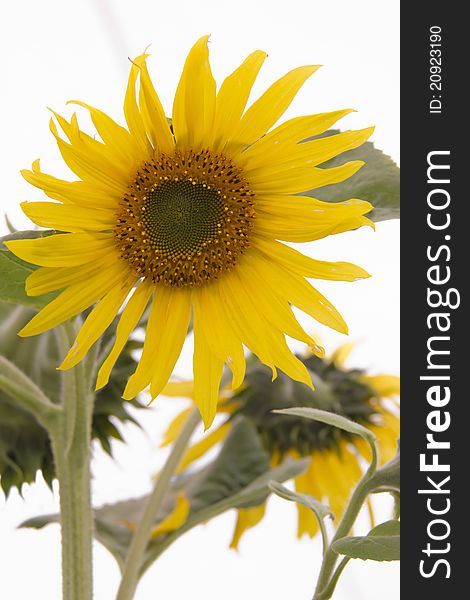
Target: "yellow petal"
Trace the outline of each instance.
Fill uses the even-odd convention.
[[[289,106],[302,85],[319,67],[315,66],[303,66],[291,71],[277,81],[246,111],[235,130],[228,148],[242,150],[262,137],[279,119]]]
[[[89,154],[76,146],[65,142],[59,135],[54,121],[51,118],[50,125],[50,129],[54,136],[63,159],[67,165],[80,179],[91,184],[103,193],[108,193],[121,197],[126,190],[126,180],[124,172],[118,175],[109,172],[107,164],[103,161],[96,162],[96,156]]]
[[[93,123],[99,135],[105,144],[110,146],[114,152],[124,164],[133,164],[141,160],[141,154],[139,151],[139,147],[135,140],[126,129],[118,124],[102,111],[83,102],[75,100],[73,100],[68,103],[78,105],[88,110]]]
[[[373,208],[371,204],[361,200],[353,199],[336,203],[322,202],[313,198],[294,196],[276,196],[261,196],[256,199],[256,234],[267,238],[297,242],[311,241],[360,227],[372,223],[362,216]]]
[[[178,397],[185,396],[193,399],[194,391],[194,381],[169,381],[160,394],[171,397]]]
[[[187,333],[190,316],[190,293],[186,290],[156,286],[148,323],[142,356],[136,371],[131,377],[128,382],[123,395],[124,399],[131,399],[141,391],[151,382],[151,394],[154,399],[162,390],[168,381],[181,351]]]
[[[339,313],[330,302],[307,281],[303,278],[279,265],[274,261],[266,259],[257,249],[253,247],[250,252],[253,256],[256,252],[266,274],[277,288],[279,293],[293,304],[320,322],[342,333],[347,333],[348,331],[346,323]]]
[[[352,112],[352,108],[337,111],[293,118],[280,125],[246,149],[237,159],[243,166],[247,164],[255,166],[261,161],[267,162],[266,157],[270,156],[273,151],[277,152],[286,147],[322,133],[329,129],[335,122],[344,116]]]
[[[190,504],[187,498],[181,492],[177,498],[175,506],[171,512],[155,527],[152,529],[150,537],[152,540],[156,539],[160,535],[169,533],[181,527],[186,521],[188,517],[190,509]]]
[[[261,51],[255,51],[229,76],[225,79],[221,86],[216,98],[216,105],[211,147],[214,152],[223,151],[226,143],[231,137],[239,122],[245,108],[252,87],[259,71],[266,57],[266,53]]]
[[[355,342],[348,342],[343,344],[336,349],[332,354],[330,359],[332,363],[339,367],[343,367],[346,361],[355,347]]]
[[[119,310],[135,283],[135,279],[127,277],[122,282],[114,287],[100,300],[87,317],[66,357],[63,361],[59,369],[63,370],[71,368],[80,362],[92,346],[110,325],[117,314]]]
[[[308,167],[304,166],[293,168],[286,172],[281,172],[269,177],[258,175],[250,181],[253,192],[258,195],[273,193],[284,194],[294,194],[311,190],[343,181],[355,174],[365,163],[362,161],[350,161],[341,166],[329,168]]]
[[[91,173],[102,172],[104,180],[109,177],[118,182],[123,186],[127,186],[129,175],[130,174],[128,161],[122,161],[120,157],[119,153],[115,153],[113,147],[104,144],[98,140],[90,136],[79,129],[77,115],[73,113],[70,123],[55,111],[51,111],[70,142],[71,146],[82,165],[87,166],[90,171],[90,165],[93,165]]]
[[[139,67],[143,57],[138,57],[132,64],[129,75],[128,84],[125,96],[124,105],[124,112],[129,131],[131,135],[134,139],[138,146],[142,161],[149,157],[152,152],[152,148],[146,134],[144,123],[137,104],[136,95],[136,82],[139,71]]]
[[[146,55],[142,55],[139,59],[140,73],[140,90],[139,101],[142,117],[146,130],[154,148],[166,153],[170,153],[174,150],[175,142],[162,106],[159,98],[150,78],[146,63]]]
[[[178,471],[179,473],[183,471],[191,464],[202,456],[218,443],[224,440],[227,436],[231,427],[231,422],[227,422],[209,433],[205,433],[203,438],[198,442],[189,447],[186,451],[178,467]]]
[[[230,324],[230,317],[226,310],[219,293],[217,284],[209,287],[204,287],[193,292],[193,299],[195,306],[197,305],[198,314],[203,316],[201,324],[205,332],[204,336],[210,346],[212,351],[217,357],[228,365],[232,372],[232,389],[235,389],[242,385],[245,376],[246,364],[242,345],[240,337],[236,335]]]
[[[225,302],[230,306],[230,312],[235,326],[240,324],[240,336],[248,336],[244,342],[260,359],[264,363],[273,370],[273,377],[276,376],[276,367],[282,369],[288,376],[313,388],[309,374],[303,363],[297,359],[287,345],[284,333],[280,331],[275,323],[268,321],[259,306],[259,298],[265,291],[259,289],[257,296],[253,296],[247,291],[244,279],[240,278],[240,268],[230,273],[231,277],[225,276],[224,285],[219,288],[224,291]]]
[[[274,361],[269,344],[263,335],[264,331],[259,320],[253,320],[249,315],[245,313],[241,298],[234,294],[241,285],[236,277],[234,273],[228,273],[224,279],[224,285],[219,286],[219,291],[222,302],[231,318],[231,326],[245,346],[247,346],[259,359],[262,362],[271,368],[275,377],[276,372]]]
[[[81,181],[75,181],[71,182],[59,179],[47,174],[41,172],[40,167],[39,160],[35,160],[32,165],[32,170],[22,170],[21,173],[25,180],[34,186],[43,190],[47,196],[51,198],[67,204],[72,203],[82,206],[97,208],[111,208],[115,209],[122,194],[113,194],[96,187],[89,183]]]
[[[42,227],[51,228],[62,231],[71,232],[103,231],[112,229],[115,224],[115,216],[113,211],[96,209],[93,208],[61,204],[49,202],[23,202],[21,205],[23,212],[36,224]]]
[[[370,275],[362,268],[350,263],[344,262],[330,262],[315,260],[290,247],[276,241],[266,240],[261,237],[257,237],[255,243],[267,259],[271,258],[286,268],[305,277],[319,279],[343,281],[355,281],[370,277]]]
[[[194,350],[193,359],[194,381],[194,400],[199,409],[206,430],[210,427],[216,414],[219,395],[219,390],[223,367],[223,361],[214,354],[208,342],[204,331],[205,327],[203,321],[204,316],[199,309],[199,305],[195,302],[194,309]]]
[[[197,41],[188,54],[175,95],[173,109],[173,127],[177,145],[181,150],[190,149],[197,151],[208,146],[213,125],[215,108],[216,84],[212,74],[209,62],[207,42],[209,36],[204,36]]]
[[[31,296],[36,296],[67,287],[67,286],[87,280],[96,275],[97,272],[103,272],[116,263],[116,255],[110,252],[98,260],[74,267],[41,267],[32,272],[27,278],[25,284],[26,293]]]
[[[164,434],[160,447],[164,447],[174,442],[178,436],[183,426],[192,410],[192,405],[176,415],[176,417],[171,421]],[[168,383],[162,392],[162,395],[166,395],[165,391],[168,386]]]
[[[110,374],[129,337],[138,324],[148,303],[151,294],[153,290],[153,286],[151,281],[145,280],[137,287],[124,308],[119,321],[116,331],[116,338],[113,347],[105,360],[101,366],[97,378],[96,389],[99,389],[108,383]]]
[[[72,267],[93,261],[101,257],[108,252],[114,251],[114,243],[112,235],[101,233],[74,233],[72,234],[57,234],[41,238],[9,241],[4,243],[15,255],[26,261],[40,266],[53,267]],[[120,266],[125,267],[121,261]]]
[[[341,516],[354,487],[362,475],[361,469],[359,465],[357,457],[348,449],[344,442],[340,449],[341,451],[339,456],[336,450],[327,450],[315,452],[312,467],[316,484],[323,490],[337,522]]]
[[[396,395],[400,395],[400,377],[392,375],[388,375],[382,374],[383,375],[368,376],[362,376],[362,380],[376,391],[379,396],[384,398]]]
[[[258,177],[262,180],[269,177],[273,177],[300,167],[314,167],[321,164],[342,153],[356,148],[363,144],[370,136],[375,129],[371,127],[357,131],[350,131],[301,143],[286,144],[257,160],[247,160],[244,170],[250,182],[256,182]]]
[[[266,508],[266,502],[260,504],[262,505],[244,509],[238,509],[237,514],[237,520],[232,540],[230,544],[230,548],[237,549],[242,535],[250,528],[255,526],[263,519]]]
[[[297,321],[287,300],[278,295],[277,288],[265,274],[260,264],[255,260],[250,259],[250,255],[247,255],[240,273],[241,278],[247,291],[252,298],[256,298],[256,303],[261,313],[271,323],[273,328],[277,328],[284,333],[289,336],[304,342],[311,347],[318,347],[317,342],[305,332]],[[261,288],[262,293],[258,293]]]
[[[295,489],[298,493],[311,495],[320,502],[323,500],[323,493],[321,487],[316,484],[316,478],[314,465],[312,460],[304,473],[296,477],[294,481]],[[297,503],[298,519],[297,537],[300,539],[303,535],[307,535],[312,538],[315,536],[319,529],[319,525],[316,516],[312,510]]]
[[[122,280],[123,274],[123,269],[121,264],[113,264],[108,269],[104,278],[101,272],[85,280],[74,283],[61,293],[52,301],[37,313],[32,319],[19,333],[20,336],[29,336],[38,334],[50,329],[85,310],[99,300],[110,290]]]

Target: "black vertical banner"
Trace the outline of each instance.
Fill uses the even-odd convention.
[[[468,280],[470,276],[470,230],[468,226],[470,210],[469,117],[469,32],[466,19],[454,3],[431,0],[422,4],[402,3],[401,48],[402,88],[401,164],[402,180],[401,202],[402,320],[402,596],[405,600],[419,598],[433,599],[470,597],[466,581],[469,572],[468,551],[461,549],[470,532],[469,520],[465,517],[470,501],[470,434],[469,417],[470,395],[466,383],[470,378],[470,327],[468,309]]]

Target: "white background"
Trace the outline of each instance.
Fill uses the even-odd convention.
[[[59,176],[68,176],[48,130],[48,106],[69,115],[65,101],[77,98],[98,106],[122,121],[122,103],[129,64],[127,58],[140,54],[151,43],[149,67],[168,114],[185,55],[197,37],[210,32],[212,69],[218,82],[255,49],[264,49],[270,54],[254,89],[254,97],[289,69],[302,64],[323,64],[322,68],[306,83],[285,117],[350,107],[358,110],[341,121],[341,129],[376,125],[373,142],[398,162],[398,74],[399,53],[398,2],[288,0],[182,1],[175,3],[144,0],[85,0],[79,3],[68,0],[18,0],[2,10],[0,40],[3,87],[0,103],[2,167],[0,203],[18,229],[30,227],[19,208],[19,201],[39,199],[42,195],[23,181],[18,172],[40,156],[43,170]],[[232,512],[194,530],[174,545],[146,575],[137,592],[137,600],[227,599],[256,598],[307,600],[312,594],[320,548],[316,540],[295,540],[295,513],[293,506],[273,498],[263,523],[243,537],[238,554],[228,549],[235,516]],[[375,233],[369,229],[348,233],[304,247],[309,254],[321,259],[354,261],[370,271],[373,278],[353,284],[320,281],[318,287],[340,309],[350,326],[350,338],[360,341],[349,363],[376,372],[398,373],[398,249],[399,233],[398,220],[379,224]],[[51,526],[39,532],[15,529],[24,518],[57,510],[57,500],[42,482],[24,489],[23,500],[14,492],[6,503],[0,497],[0,561],[2,597],[9,599],[59,600],[60,596],[60,551],[58,526]],[[146,432],[130,426],[123,429],[128,445],[115,444],[115,462],[96,449],[93,488],[95,504],[139,495],[149,490],[151,476],[163,462],[165,453],[157,448],[163,430],[183,403],[177,400],[158,399],[150,410],[137,415]],[[335,600],[395,600],[398,596],[398,565],[356,562],[348,565],[335,595]],[[95,546],[95,583],[97,600],[113,600],[118,582],[118,570],[112,558],[101,546]],[[305,319],[305,326],[318,333],[329,351],[344,339]],[[191,346],[186,347],[177,366],[178,375],[190,377]],[[376,503],[379,513],[386,519],[391,505],[386,498]]]

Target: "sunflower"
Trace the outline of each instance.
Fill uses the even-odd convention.
[[[207,428],[215,415],[223,364],[232,370],[234,390],[242,384],[245,372],[244,345],[276,374],[277,367],[293,379],[312,387],[309,372],[286,345],[286,334],[305,343],[321,356],[323,350],[296,320],[290,307],[294,305],[320,322],[345,334],[348,328],[337,310],[305,278],[352,281],[369,276],[363,269],[345,262],[330,263],[309,258],[282,242],[307,242],[372,223],[364,215],[373,207],[367,202],[355,199],[329,204],[300,193],[346,180],[364,164],[356,160],[334,168],[320,168],[326,160],[362,144],[371,135],[372,128],[318,138],[351,109],[293,118],[273,128],[316,66],[298,67],[279,79],[246,110],[248,96],[266,54],[256,50],[216,89],[208,58],[208,35],[198,40],[188,54],[175,95],[171,122],[167,118],[148,73],[146,53],[133,60],[124,101],[125,129],[101,111],[80,101],[71,102],[88,110],[97,133],[91,136],[80,130],[76,114],[68,120],[54,112],[49,125],[63,159],[78,180],[65,181],[42,172],[38,161],[22,174],[29,183],[43,190],[54,202],[23,202],[23,211],[37,225],[56,230],[55,234],[38,239],[9,241],[6,246],[19,257],[40,267],[26,281],[27,294],[36,295],[61,290],[20,332],[23,337],[42,333],[94,305],[60,368],[67,369],[79,363],[123,307],[114,345],[98,373],[97,390],[105,385],[121,351],[147,306],[151,305],[143,354],[123,393],[129,400],[149,386],[152,400],[162,391],[173,371],[193,317],[194,330],[194,396]]]
[[[310,374],[315,384],[314,392],[282,375],[272,382],[268,369],[252,357],[249,361],[244,385],[234,392],[226,388],[222,392],[218,412],[223,415],[221,425],[188,449],[178,469],[184,470],[227,436],[237,415],[242,415],[254,424],[264,447],[270,456],[272,465],[276,466],[287,457],[295,458],[311,457],[306,471],[294,479],[295,491],[311,495],[329,505],[336,519],[341,516],[353,489],[363,474],[363,458],[370,459],[370,447],[359,437],[322,423],[276,413],[272,410],[297,406],[307,406],[331,411],[358,422],[374,432],[378,440],[380,464],[390,461],[396,453],[399,432],[398,405],[385,398],[395,399],[400,390],[399,378],[392,375],[367,375],[359,369],[344,368],[344,361],[353,347],[350,343],[339,348],[328,360],[311,354],[299,358]],[[237,548],[242,534],[263,519],[266,506],[266,501],[260,505],[237,510],[237,520],[231,546]],[[318,524],[312,510],[297,504],[298,516],[298,538],[305,534],[312,537],[318,532]],[[192,381],[174,382],[168,383],[162,394],[169,396],[183,396],[194,397],[194,386]],[[166,431],[162,446],[174,442],[191,406],[175,418]],[[374,519],[372,505],[367,503],[372,523]]]

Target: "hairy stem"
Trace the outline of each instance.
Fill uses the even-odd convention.
[[[50,433],[57,477],[59,482],[61,535],[62,539],[62,578],[63,600],[92,600],[92,562],[93,518],[91,506],[90,479],[90,456],[91,424],[94,398],[83,365],[79,364],[75,368],[63,372],[62,411],[55,427],[50,429]],[[74,340],[75,332],[71,322],[61,325],[58,338],[62,354],[66,352]]]

